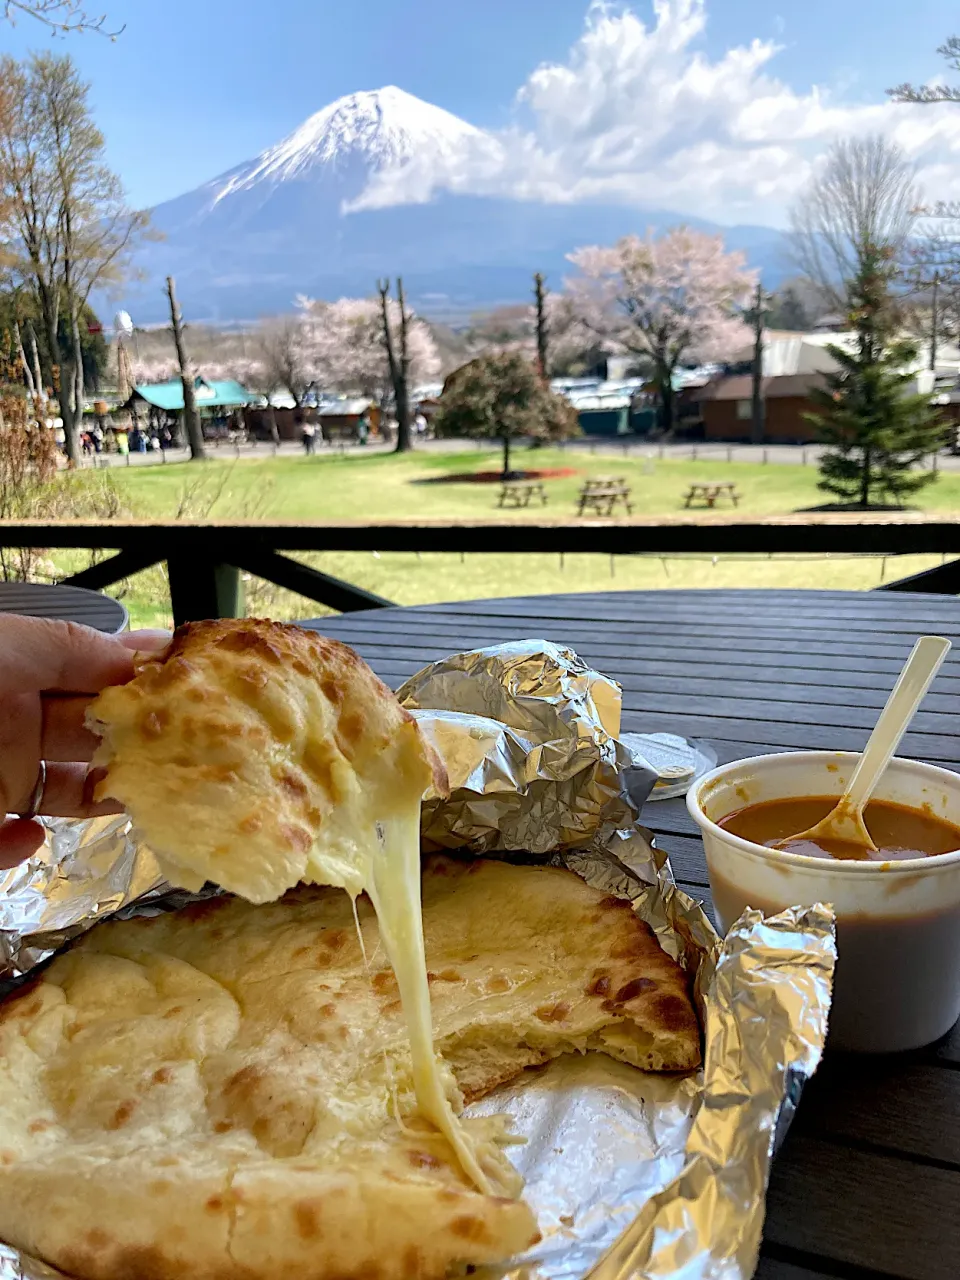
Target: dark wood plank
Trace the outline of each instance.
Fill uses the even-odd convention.
[[[76,622],[98,630],[113,634],[123,630],[127,623],[127,611],[119,601],[84,588],[62,585],[9,582],[0,582],[0,613],[6,613]]]
[[[761,1253],[758,1267],[754,1274],[754,1280],[889,1280],[889,1276],[870,1269],[849,1267],[843,1264],[833,1264],[832,1270],[821,1270],[820,1266],[827,1265],[814,1258],[810,1266],[791,1260],[805,1256],[796,1251],[767,1245]]]
[[[941,1041],[918,1054],[918,1058],[935,1061],[942,1064],[960,1068],[960,1020],[952,1029]]]
[[[846,707],[803,701],[764,704],[755,700],[708,696],[688,697],[683,693],[663,694],[623,690],[623,730],[635,732],[676,732],[689,736],[723,740],[751,741],[787,749],[862,750],[876,719],[870,708],[859,706]],[[950,762],[960,757],[960,722],[955,715],[920,711],[915,719],[918,729],[908,732],[900,753],[935,762]],[[381,678],[396,688],[423,665],[411,659],[400,662],[384,651],[362,645],[357,648]]]
[[[869,733],[895,681],[890,677],[871,690],[860,688],[852,695],[849,689],[805,685],[727,680],[693,671],[683,676],[638,677],[619,671],[614,663],[603,665],[603,671],[622,686],[625,706],[641,705],[645,711],[672,710],[679,700],[687,714],[768,720],[775,716],[791,722],[862,729]],[[363,644],[357,646],[371,664],[390,674],[410,675],[428,662],[440,660],[448,655],[441,647],[418,654],[415,649]],[[959,731],[956,717],[957,693],[940,691],[936,681],[913,722],[914,732],[941,735]]]
[[[816,1136],[851,1139],[880,1151],[903,1153],[960,1169],[960,1072],[936,1064],[913,1061],[913,1055],[893,1055],[886,1057],[864,1057],[828,1053],[822,1066],[806,1089],[795,1120],[796,1132]]]
[[[860,1150],[792,1132],[773,1166],[769,1189],[765,1236],[768,1241],[821,1257],[865,1267],[906,1280],[955,1280],[960,1274],[960,1233],[956,1228],[960,1191],[960,1172]]]
[[[354,614],[350,619],[331,616],[303,623],[345,637],[355,628],[404,638],[408,645],[423,640],[430,644],[444,643],[451,650],[475,648],[510,640],[540,638],[580,649],[591,644],[614,657],[647,657],[664,648],[674,657],[692,652],[708,660],[711,653],[726,661],[741,655],[763,655],[785,667],[823,665],[816,659],[851,659],[854,669],[862,659],[886,662],[890,671],[898,671],[922,628],[914,628],[894,637],[845,627],[830,635],[822,630],[800,632],[773,628],[748,627],[682,628],[659,614],[617,624],[608,620],[522,619],[506,618],[494,620],[462,618],[447,621],[435,615],[383,610],[375,621],[368,612]],[[947,657],[947,669],[960,666],[960,656],[955,652]]]
[[[755,720],[727,717],[719,713],[694,715],[685,710],[682,698],[678,697],[673,707],[663,699],[659,709],[633,707],[625,700],[622,723],[624,732],[674,732],[690,738],[705,739],[719,748],[724,744],[736,743],[746,749],[735,753],[724,750],[724,758],[735,759],[745,755],[763,755],[778,750],[813,750],[862,751],[869,734],[869,725],[860,728],[826,727],[813,723],[787,723],[781,719]],[[899,754],[946,766],[955,765],[960,758],[960,722],[955,736],[909,732],[904,738]],[[397,686],[415,672],[415,664],[400,666],[389,665],[370,654],[371,666],[389,684]]]
[[[845,630],[868,633],[880,643],[891,643],[893,637],[935,627],[956,628],[960,611],[960,602],[952,598],[936,609],[905,611],[887,616],[869,615],[847,604],[843,610],[808,611],[809,594],[801,592],[778,608],[771,604],[764,591],[756,591],[749,607],[733,607],[724,593],[705,592],[699,603],[684,606],[675,601],[673,592],[666,590],[646,593],[623,591],[592,600],[585,595],[506,597],[484,602],[462,601],[408,607],[402,612],[413,627],[421,618],[434,618],[439,625],[454,626],[469,621],[477,625],[547,625],[558,622],[584,627],[599,622],[616,630],[642,623],[653,626],[668,624],[694,632],[717,628],[722,633],[776,627],[789,634],[828,634]],[[850,597],[869,600],[867,594],[850,592]],[[371,614],[360,612],[357,619],[370,618]]]
[[[726,742],[757,744],[750,754],[764,754],[774,750],[817,750],[862,751],[868,735],[866,731],[831,727],[828,731],[813,725],[791,725],[776,721],[746,720],[692,715],[680,710],[652,712],[625,707],[623,717],[623,730],[631,732],[675,732],[687,737],[706,739],[717,745]],[[947,766],[954,766],[960,757],[958,738],[909,733],[903,739],[899,754]]]
[[[445,653],[531,634],[571,644],[584,659],[623,683],[625,729],[665,729],[711,739],[721,761],[790,748],[859,749],[916,635],[923,630],[956,631],[960,625],[960,601],[937,601],[924,613],[902,597],[893,609],[846,596],[823,597],[806,619],[822,619],[819,628],[787,628],[784,620],[811,600],[783,592],[774,611],[754,609],[764,594],[732,601],[721,627],[703,625],[702,596],[662,608],[654,623],[645,618],[643,598],[608,610],[609,594],[537,612],[533,609],[488,613],[459,604],[333,620],[328,630],[355,644],[394,684]],[[939,1242],[960,1188],[960,1032],[958,1027],[943,1042],[915,1055],[852,1062],[828,1053],[819,1076],[808,1087],[792,1134],[774,1169],[760,1280],[878,1280],[883,1277],[924,1280],[960,1275],[956,1239],[944,1250]],[[682,887],[712,911],[701,841],[681,799],[645,805],[643,819],[658,835]],[[902,751],[949,765],[960,761],[960,718],[951,714],[960,671],[956,653]]]
[[[704,853],[701,841],[697,838],[655,832],[657,845],[668,853],[675,878],[699,887],[706,887],[708,883]],[[648,821],[652,825],[652,821],[645,816],[644,821]]]
[[[675,647],[643,648],[641,656],[625,655],[621,644],[602,644],[595,639],[579,641],[560,635],[541,637],[565,642],[588,664],[611,675],[626,687],[644,688],[650,680],[656,688],[664,680],[689,678],[718,680],[749,683],[773,697],[779,691],[816,689],[824,691],[824,700],[840,699],[851,690],[865,690],[878,697],[891,689],[903,664],[894,659],[837,656],[827,665],[815,655],[798,655],[796,660],[763,649],[747,658],[739,649],[720,653],[715,649],[685,650],[679,659]],[[413,636],[398,637],[396,626],[377,631],[371,626],[352,628],[339,618],[319,628],[355,647],[362,645],[369,653],[381,649],[390,656],[424,664],[442,659],[449,654],[499,641],[499,633],[485,637],[433,634],[420,640]],[[960,662],[938,675],[930,696],[960,696]]]
[[[960,601],[950,596],[876,596],[871,593],[840,593],[826,600],[818,593],[795,592],[780,598],[761,590],[738,598],[726,592],[705,590],[685,599],[683,593],[634,591],[498,598],[484,601],[456,602],[417,606],[418,611],[493,617],[513,617],[632,620],[656,614],[697,628],[714,620],[723,625],[748,625],[759,620],[800,629],[835,629],[846,621],[854,629],[879,633],[911,630],[919,625],[957,625],[960,614]]]

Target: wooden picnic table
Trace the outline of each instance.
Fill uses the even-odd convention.
[[[618,477],[594,477],[586,480],[580,492],[578,515],[583,516],[589,507],[595,515],[602,517],[611,517],[617,504],[622,503],[628,514],[632,514],[632,507],[630,501],[631,489],[623,476]]]
[[[734,507],[738,506],[740,495],[734,482],[700,482],[691,484],[684,503],[685,508],[690,508],[695,501],[702,501],[708,508],[714,508],[719,498],[725,496],[732,500]]]
[[[119,601],[95,591],[80,587],[39,583],[7,582],[0,582],[0,613],[9,613],[76,622],[110,634],[121,632],[126,628],[128,620],[127,609]]]
[[[524,508],[529,506],[532,498],[537,497],[541,506],[547,505],[548,497],[543,481],[519,479],[502,481],[498,507]]]
[[[622,684],[625,731],[672,731],[711,740],[721,761],[784,749],[817,748],[860,750],[917,635],[930,631],[960,641],[960,599],[935,594],[761,591],[664,591],[542,596],[373,610],[308,623],[355,646],[394,688],[424,664],[458,650],[534,636],[570,644],[584,659]],[[883,1058],[830,1054],[803,1096],[794,1124],[774,1164],[758,1280],[956,1280],[960,1271],[960,1023],[943,1041],[923,1051]],[[954,647],[899,752],[960,770],[960,648]],[[648,804],[642,816],[671,856],[676,877],[691,894],[710,902],[702,845],[681,798]]]

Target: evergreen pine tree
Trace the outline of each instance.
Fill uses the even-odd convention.
[[[826,376],[826,386],[810,392],[817,411],[805,416],[817,429],[827,448],[821,459],[819,487],[844,502],[863,507],[892,501],[898,505],[937,477],[935,472],[915,470],[924,457],[938,450],[946,440],[946,428],[927,396],[906,392],[913,375],[907,371],[918,356],[914,345],[898,338],[898,317],[892,287],[895,270],[891,257],[883,248],[868,247],[863,253],[858,273],[848,286],[851,327],[856,338],[851,351],[832,343],[827,349],[838,365],[836,370]]]

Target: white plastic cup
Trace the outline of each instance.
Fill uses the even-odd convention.
[[[846,752],[792,752],[744,759],[721,767],[702,777],[688,792],[688,810],[701,829],[714,904],[720,928],[725,933],[748,905],[770,915],[792,905],[832,904],[837,914],[838,959],[828,1041],[831,1047],[870,1052],[888,1052],[918,1048],[943,1036],[960,1017],[960,851],[916,859],[886,862],[815,858],[771,849],[739,837],[716,825],[719,820],[747,806],[777,799],[817,796],[841,796],[860,756]],[[960,775],[934,766],[894,757],[877,787],[875,798],[922,810],[960,827]]]

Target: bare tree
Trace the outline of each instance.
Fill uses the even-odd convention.
[[[94,15],[87,10],[81,0],[2,0],[4,18],[14,25],[19,14],[27,15],[36,19],[58,34],[89,31],[115,39],[124,29],[123,25],[116,31],[107,30],[107,18],[106,14]]]
[[[301,408],[305,396],[313,380],[304,330],[304,323],[300,318],[290,316],[267,322],[262,326],[259,345],[260,363],[262,367],[262,380],[271,391],[281,387],[285,388],[293,398],[297,408]]]
[[[960,86],[936,85],[915,87],[907,82],[887,91],[894,101],[907,103],[926,104],[945,102],[960,103]],[[945,59],[952,70],[960,72],[960,36],[951,36],[936,51]]]
[[[542,378],[547,379],[549,375],[548,342],[549,332],[546,320],[546,299],[545,280],[542,273],[538,272],[534,275],[534,284],[536,339],[537,359],[540,373]]]
[[[798,268],[820,288],[828,305],[842,309],[846,307],[847,283],[858,275],[869,253],[881,249],[899,263],[905,254],[920,206],[920,192],[915,183],[915,170],[900,147],[879,134],[860,138],[839,139],[829,150],[823,163],[791,210],[792,255]]]
[[[411,362],[408,347],[408,332],[409,316],[406,309],[402,281],[398,276],[396,284],[399,313],[399,334],[395,337],[390,320],[389,305],[390,280],[378,281],[378,292],[380,297],[384,344],[386,349],[394,398],[397,427],[397,437],[395,452],[403,452],[412,450],[410,427],[409,376]]]
[[[194,372],[185,348],[181,313],[178,305],[173,277],[167,276],[166,287],[171,316],[171,325],[180,371],[184,403],[183,418],[192,460],[202,460],[206,456],[201,425],[196,400]]]
[[[35,292],[46,336],[53,383],[58,390],[69,458],[79,462],[79,431],[83,408],[83,365],[79,322],[92,290],[122,278],[129,269],[131,251],[147,223],[147,216],[127,207],[120,181],[104,163],[105,141],[89,115],[88,86],[80,78],[71,58],[36,54],[22,64],[8,57],[0,61],[0,80],[7,89],[10,104],[0,120],[0,205],[5,207],[4,235],[13,273]]]
[[[960,86],[952,86],[943,84],[917,87],[906,82],[886,92],[897,102],[927,105],[939,103],[960,103]],[[960,218],[960,201],[938,201],[920,211],[926,216],[946,222],[956,223]],[[952,70],[960,72],[960,36],[951,36],[937,50],[947,61]],[[943,233],[943,239],[956,241],[956,226]]]

